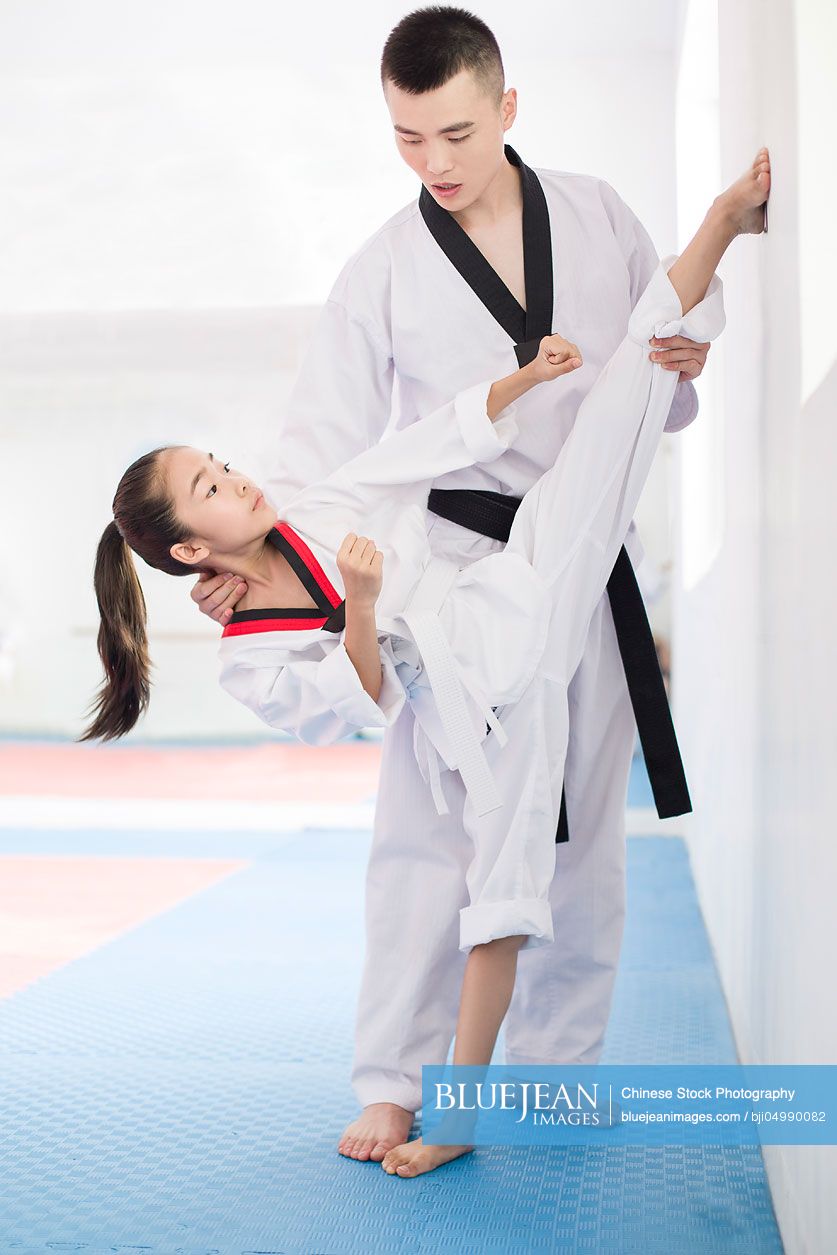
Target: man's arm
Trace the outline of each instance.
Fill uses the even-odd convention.
[[[379,443],[391,415],[394,368],[387,334],[331,296],[321,311],[278,426],[275,463],[264,486],[268,498],[279,508],[302,487],[318,482],[363,451]]]
[[[631,286],[630,299],[632,310],[659,265],[659,258],[650,236],[640,221],[629,207],[605,180],[600,180],[600,195],[628,268]],[[678,369],[680,376],[665,427],[665,432],[675,432],[683,429],[693,421],[698,412],[698,397],[692,381],[702,372],[710,344],[693,341],[685,337],[675,336],[655,344],[649,343],[648,352],[662,354],[657,359],[667,369]]]

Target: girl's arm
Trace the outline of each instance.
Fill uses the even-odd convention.
[[[375,606],[381,591],[383,555],[372,539],[350,532],[344,538],[336,557],[336,562],[344,585],[345,595],[345,616],[344,647],[364,690],[373,701],[378,701],[382,684],[382,668],[377,637]]]
[[[276,503],[278,509],[292,518],[295,504],[316,507],[333,504],[364,512],[382,502],[392,502],[395,492],[402,507],[414,502],[423,504],[434,480],[452,470],[493,461],[512,444],[518,433],[514,402],[540,381],[530,365],[496,381],[487,380],[469,387],[425,417],[390,434],[343,465],[325,479],[303,488],[292,499]]]
[[[539,380],[532,369],[530,364],[491,384],[486,403],[487,417],[493,422],[498,418],[499,414],[532,388]]]
[[[382,684],[382,666],[379,650],[374,604],[358,603],[347,595],[345,602],[345,624],[344,647],[366,692],[377,704]]]

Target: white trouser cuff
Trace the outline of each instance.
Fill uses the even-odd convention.
[[[520,949],[531,949],[552,943],[554,936],[550,903],[545,899],[522,899],[480,903],[460,909],[460,951],[466,951],[475,945],[506,936],[527,935],[527,940]]]
[[[390,1079],[383,1075],[377,1077],[371,1076],[353,1081],[352,1086],[356,1098],[360,1106],[364,1108],[372,1104],[381,1103],[390,1103],[395,1104],[415,1113],[422,1108],[422,1086],[420,1073],[415,1083]]]

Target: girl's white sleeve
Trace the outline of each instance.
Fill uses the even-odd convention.
[[[508,404],[493,421],[487,414],[488,395],[494,380],[485,380],[462,390],[454,398],[426,416],[384,437],[379,443],[355,456],[323,480],[305,488],[299,495],[311,503],[321,500],[365,509],[379,501],[423,501],[434,480],[450,471],[496,459],[514,442],[518,433],[515,404]],[[285,505],[293,518],[294,498]]]
[[[269,643],[257,644],[252,636],[236,649],[237,637],[223,640],[219,652],[221,663],[220,683],[223,688],[250,709],[267,725],[291,733],[307,745],[331,744],[366,727],[386,727],[394,722],[406,701],[406,692],[398,676],[388,640],[378,643],[382,669],[382,684],[377,703],[365,690],[340,638],[332,637],[329,641],[331,647],[324,658],[316,659],[294,657],[293,652]]]

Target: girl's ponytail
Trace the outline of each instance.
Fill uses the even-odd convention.
[[[107,525],[99,543],[95,561],[94,584],[101,620],[96,644],[105,670],[105,681],[91,708],[92,721],[79,740],[119,738],[131,730],[148,707],[150,691],[150,666],[146,628],[146,605],[131,553],[136,552],[149,566],[174,575],[195,575],[200,568],[177,560],[170,553],[172,546],[189,538],[188,529],[178,520],[167,484],[161,458],[178,446],[164,446],[140,456],[123,474],[113,500],[114,521]]]
[[[130,731],[147,708],[150,694],[150,666],[146,628],[146,604],[134,564],[132,553],[115,522],[110,522],[99,540],[95,561],[94,586],[100,614],[97,648],[104,667],[105,679],[91,709],[92,721],[79,740],[119,738]]]

